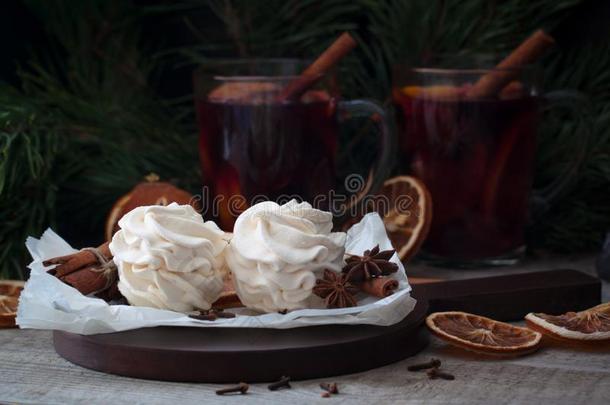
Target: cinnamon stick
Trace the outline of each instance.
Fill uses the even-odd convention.
[[[235,290],[231,275],[224,280],[224,286],[221,295],[212,305],[213,308],[224,309],[242,307],[243,305],[238,296]]]
[[[227,293],[223,292],[221,296],[212,304],[214,308],[224,309],[235,308],[243,307],[244,306],[235,292]]]
[[[47,273],[53,275],[65,283],[73,287],[83,294],[88,295],[95,292],[101,299],[110,300],[120,298],[121,295],[117,287],[117,271],[112,262],[112,255],[109,249],[109,242],[105,242],[96,249],[84,249],[73,254],[49,259],[43,262],[44,266],[58,265]],[[90,250],[96,250],[95,253]]]
[[[504,100],[509,99],[514,99],[523,97],[524,93],[524,87],[522,82],[515,80],[513,80],[506,85],[499,93],[499,98]]]
[[[375,297],[384,298],[388,296],[393,294],[398,287],[398,281],[394,279],[386,277],[375,277],[377,278],[370,279],[364,282],[358,284],[359,288],[364,292]]]
[[[412,277],[409,277],[409,284],[412,285],[418,285],[444,281],[442,279],[436,278],[413,277]]]
[[[43,265],[45,266],[57,265],[56,267],[48,271],[48,273],[54,275],[59,278],[63,277],[81,269],[99,264],[98,258],[91,251],[80,251],[76,253],[64,256],[54,258],[43,261]],[[109,261],[112,257],[109,247],[109,242],[106,242],[97,248],[104,257]]]
[[[342,58],[355,48],[357,44],[348,32],[344,32],[338,39],[333,42],[330,47],[325,50],[314,62],[302,72],[301,75],[289,83],[278,96],[278,102],[286,101],[298,99],[305,91],[311,87],[321,79],[325,73],[338,63]]]
[[[109,288],[99,292],[95,294],[96,296],[97,297],[106,301],[111,301],[120,299],[123,297],[118,288],[118,280],[111,284]]]
[[[487,170],[487,174],[483,183],[481,201],[481,210],[488,221],[493,221],[496,208],[500,183],[506,170],[506,167],[515,147],[523,133],[517,129],[527,125],[527,115],[520,115],[511,125],[506,136],[503,136],[502,141],[499,145],[495,157]]]
[[[556,43],[553,38],[542,30],[537,30],[514,50],[514,51],[498,64],[495,69],[485,74],[471,87],[467,93],[467,98],[483,98],[492,97],[499,93],[508,83],[515,79],[519,72],[516,68],[532,63],[537,59],[548,49]]]
[[[115,283],[116,275],[112,275],[108,272],[103,271],[98,267],[93,266],[81,269],[59,278],[60,280],[76,289],[84,295],[88,295],[95,292],[100,292],[110,288]]]

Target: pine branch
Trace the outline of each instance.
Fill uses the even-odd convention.
[[[103,221],[113,202],[153,170],[164,179],[177,179],[180,185],[196,190],[200,178],[196,150],[191,146],[197,143],[195,133],[183,132],[183,126],[164,102],[154,95],[148,81],[155,66],[143,56],[137,16],[142,13],[125,2],[83,2],[77,7],[58,7],[55,3],[30,1],[47,23],[54,40],[20,72],[24,95],[5,87],[0,90],[0,98],[4,98],[0,108],[1,151],[5,158],[0,165],[1,206],[0,257],[11,259],[0,262],[0,275],[13,277],[22,275],[26,261],[23,243],[27,235],[38,235],[47,227],[64,223],[79,224],[80,235],[103,235]]]
[[[0,277],[23,277],[25,270],[24,265],[25,261],[24,242],[28,235],[38,233],[55,219],[55,201],[57,197],[58,182],[61,181],[63,173],[54,171],[54,167],[58,156],[65,147],[52,123],[53,111],[46,111],[43,115],[37,105],[21,95],[12,88],[0,86],[0,221],[3,225],[0,229]]]

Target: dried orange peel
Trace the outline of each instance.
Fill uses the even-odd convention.
[[[381,213],[389,237],[401,260],[405,262],[416,254],[427,236],[432,219],[432,200],[429,192],[421,181],[411,176],[398,176],[386,180],[379,194],[385,196],[389,203],[388,209]]]
[[[432,333],[452,345],[481,354],[504,357],[510,357],[519,356],[533,352],[540,347],[542,335],[536,331],[468,313],[455,311],[433,313],[427,317],[426,324]]]
[[[610,302],[579,312],[570,312],[560,315],[551,315],[539,313],[529,313],[525,318],[527,326],[549,337],[557,340],[575,343],[590,344],[606,344],[610,343]]]
[[[15,327],[15,320],[19,298],[19,296],[24,286],[24,282],[15,280],[0,280],[0,328],[8,328]]]

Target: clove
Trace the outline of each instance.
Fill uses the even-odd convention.
[[[236,315],[230,312],[226,312],[221,309],[209,309],[211,310],[199,311],[199,314],[193,315],[189,315],[189,317],[195,319],[199,320],[214,321],[219,318],[234,318]]]
[[[337,394],[339,393],[337,384],[335,383],[326,383],[322,382],[324,383],[320,383],[320,388],[324,390],[330,394]]]
[[[446,380],[454,380],[455,376],[449,373],[443,371],[438,368],[434,367],[436,368],[432,368],[427,371],[427,374],[430,379],[438,379],[438,378]]]
[[[433,358],[428,362],[417,364],[412,365],[408,367],[408,371],[419,371],[432,368],[440,368],[441,364],[441,360],[434,358]]]
[[[196,315],[188,315],[189,318],[200,320],[211,321],[215,321],[218,317],[216,314],[212,313],[200,313]]]
[[[216,395],[223,395],[231,393],[235,393],[246,394],[249,388],[249,387],[248,383],[240,382],[237,386],[229,387],[215,391]]]
[[[217,309],[215,308],[207,312],[215,315],[219,318],[234,318],[237,316],[233,313],[224,311],[223,309]]]
[[[286,388],[290,389],[291,388],[290,381],[290,377],[288,376],[282,376],[279,380],[275,382],[268,385],[268,389],[271,391],[275,391],[281,388]]]

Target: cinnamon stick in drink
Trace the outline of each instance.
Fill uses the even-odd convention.
[[[288,101],[297,99],[322,78],[322,76],[338,63],[341,59],[355,48],[357,44],[349,33],[345,32],[336,40],[307,68],[301,74],[301,75],[289,83],[278,96],[278,101]]]
[[[467,98],[483,98],[492,97],[496,95],[519,74],[518,68],[530,64],[539,58],[544,52],[555,44],[554,39],[542,30],[537,30],[514,50],[514,51],[498,64],[495,69],[485,74],[472,86],[467,93]]]
[[[517,97],[523,93],[523,84],[515,80],[520,73],[519,68],[531,63],[540,57],[544,52],[555,44],[554,39],[542,30],[538,30],[529,37],[491,71],[482,76],[467,93],[467,98],[486,98],[496,96],[503,98]],[[498,153],[483,185],[482,210],[490,222],[494,214],[500,180],[505,170],[506,164],[521,132],[513,131],[503,140]]]

